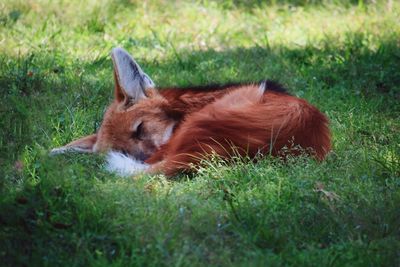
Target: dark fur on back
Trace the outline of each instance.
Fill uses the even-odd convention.
[[[263,82],[267,83],[266,84],[266,88],[267,90],[286,94],[289,94],[285,88],[279,83],[275,81],[271,80],[262,80],[258,82],[230,82],[222,84],[212,83],[213,84],[201,85],[192,85],[181,87],[175,87],[174,89],[186,91],[207,92],[217,91],[222,90],[229,88],[233,88],[243,86],[254,84],[260,84]],[[159,90],[170,89],[172,88],[170,87],[164,87],[166,88],[160,87],[162,88],[158,88]]]
[[[282,85],[274,81],[268,80],[263,80],[259,82],[225,83],[227,84],[213,84],[196,86],[176,87],[158,88],[162,96],[168,100],[169,106],[166,113],[171,117],[179,121],[185,116],[202,108],[206,105],[222,97],[227,93],[238,88],[253,85],[255,89],[264,82],[266,85],[265,93],[269,92],[273,92],[285,95],[290,95]]]

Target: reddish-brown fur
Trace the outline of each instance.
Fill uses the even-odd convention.
[[[173,95],[170,101],[175,102],[177,97],[193,100],[197,98],[196,104],[188,103],[189,111],[195,106],[204,106],[200,109],[195,109],[190,114],[186,114],[183,120],[167,144],[153,154],[146,162],[154,164],[149,172],[162,172],[168,175],[173,175],[178,172],[190,170],[190,163],[196,164],[208,154],[212,152],[226,158],[236,154],[252,157],[259,153],[265,154],[280,155],[282,148],[287,147],[287,153],[298,154],[299,150],[293,146],[299,146],[305,149],[311,149],[310,153],[321,161],[331,148],[330,141],[330,135],[327,118],[316,108],[305,101],[281,92],[267,91],[261,97],[257,95],[258,85],[250,85],[226,89],[222,91],[203,93],[189,91],[173,94],[170,90],[162,95],[166,96]],[[216,100],[209,104],[212,95]],[[165,108],[174,109],[174,106]]]

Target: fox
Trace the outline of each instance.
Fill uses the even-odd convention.
[[[172,177],[180,173],[193,173],[211,154],[228,160],[234,156],[248,157],[254,159],[259,156],[268,155],[285,158],[290,155],[296,156],[304,153],[321,162],[331,150],[331,137],[328,118],[314,106],[303,99],[292,95],[280,84],[271,80],[256,82],[233,83],[182,87],[158,88],[129,53],[121,47],[112,49],[111,56],[113,65],[114,87],[114,99],[105,111],[101,125],[97,132],[73,141],[61,147],[51,150],[52,155],[69,152],[90,153],[107,153],[108,170],[125,175],[137,175],[138,173],[161,174]]]

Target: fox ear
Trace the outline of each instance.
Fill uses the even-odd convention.
[[[114,68],[115,90],[115,96],[118,102],[123,102],[126,107],[137,102],[142,99],[146,98],[145,89],[150,87],[154,87],[154,83],[147,74],[143,72],[139,65],[136,62],[129,54],[129,53],[122,48],[113,48],[111,55],[113,62]]]
[[[74,141],[64,146],[52,149],[50,153],[50,155],[54,155],[61,154],[69,152],[90,153],[94,152],[94,146],[97,140],[97,134],[93,134],[81,138]]]

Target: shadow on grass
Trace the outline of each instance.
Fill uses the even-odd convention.
[[[357,6],[361,8],[364,8],[370,5],[375,5],[377,1],[365,0],[305,0],[243,0],[232,0],[228,1],[222,1],[219,3],[222,7],[230,9],[239,9],[250,10],[257,7],[273,5],[271,6],[303,7],[332,5],[341,6],[347,8],[354,6]]]

